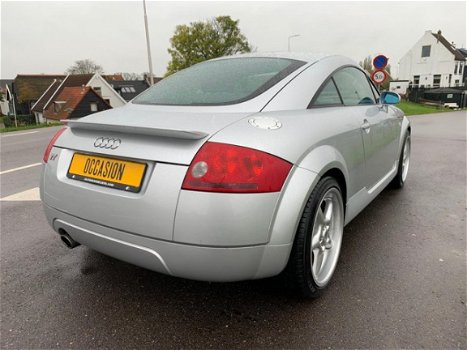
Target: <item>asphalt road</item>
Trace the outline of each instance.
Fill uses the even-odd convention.
[[[323,297],[314,301],[302,301],[294,297],[277,279],[221,284],[196,282],[165,276],[112,259],[81,246],[73,250],[66,249],[48,226],[39,201],[1,201],[1,349],[35,348],[138,348],[422,348],[439,349],[466,348],[466,112],[454,112],[413,117],[412,158],[408,181],[402,191],[386,190],[345,229],[341,258],[332,283]],[[33,134],[1,137],[1,171],[40,162],[43,150],[55,130],[45,129]],[[37,187],[40,167],[33,167],[1,175],[1,197]]]

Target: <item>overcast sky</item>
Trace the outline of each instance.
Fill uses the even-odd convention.
[[[440,28],[447,39],[456,43],[458,47],[466,45],[466,6],[464,1],[450,2],[280,2],[267,1],[259,2],[161,2],[148,0],[147,5],[151,44],[155,74],[159,76],[164,74],[170,57],[167,52],[169,41],[177,24],[184,24],[221,15],[228,15],[240,21],[240,28],[252,45],[259,51],[286,51],[288,35],[301,34],[291,40],[292,51],[321,52],[343,54],[359,62],[367,55],[386,54],[395,72],[399,60],[428,29],[437,32]],[[18,74],[63,73],[75,60],[89,58],[101,65],[106,73],[148,71],[142,4],[142,0],[138,1],[23,2],[13,1],[1,1],[1,78],[13,78]]]

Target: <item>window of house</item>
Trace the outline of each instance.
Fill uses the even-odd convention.
[[[342,105],[342,102],[334,82],[333,79],[329,79],[329,80],[322,90],[321,90],[313,103],[313,106],[325,106],[338,105]]]
[[[421,55],[422,59],[424,57],[430,57],[431,49],[431,45],[426,45],[428,46],[422,46],[422,51]]]
[[[341,71],[336,72],[333,78],[342,98],[344,105],[375,104],[375,98],[367,78],[363,72],[355,68],[348,67],[340,70]]]
[[[130,86],[129,88],[128,86],[129,91],[133,93],[134,93],[137,91],[133,88],[135,87]]]
[[[421,76],[417,75],[415,76],[414,76],[413,80],[413,84],[416,86],[418,86],[420,81],[420,77]]]
[[[90,108],[91,112],[96,112],[98,111],[98,107],[96,102],[92,102],[91,104],[90,102]]]
[[[93,88],[97,94],[98,93],[100,95],[102,95],[101,88],[102,87],[93,87]]]
[[[433,85],[434,87],[438,87],[440,86],[441,76],[442,75],[434,75],[433,81]]]
[[[454,73],[455,74],[457,74],[458,68],[458,63],[460,62],[455,62]]]
[[[455,85],[458,86],[459,86],[459,79],[456,79],[455,81]]]
[[[64,101],[55,101],[54,104],[54,112],[57,113],[62,109],[66,102]]]
[[[462,74],[463,68],[463,63],[461,62],[459,62],[459,74]]]

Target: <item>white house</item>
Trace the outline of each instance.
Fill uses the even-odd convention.
[[[88,82],[86,86],[92,87],[95,91],[99,93],[104,100],[108,101],[110,105],[114,108],[122,106],[128,102],[124,99],[121,95],[115,91],[112,87],[101,75],[96,73]]]
[[[457,49],[453,43],[451,43],[443,37],[441,31],[434,33],[430,31],[426,31],[413,47],[403,56],[399,62],[399,75],[398,80],[408,80],[415,87],[435,88],[463,86],[466,75],[465,73],[466,57],[463,50]]]
[[[400,95],[405,95],[409,86],[410,82],[409,80],[394,80],[389,82],[389,91],[395,92],[399,94]]]

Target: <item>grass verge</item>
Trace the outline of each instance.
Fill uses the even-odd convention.
[[[58,122],[54,123],[56,122],[52,123],[44,124],[32,125],[28,125],[16,127],[1,128],[0,131],[0,133],[4,133],[16,131],[27,130],[41,128],[57,126],[62,125],[64,124]]]
[[[447,108],[439,108],[437,107],[424,105],[407,101],[401,101],[400,103],[395,106],[399,108],[405,113],[406,116],[434,113],[439,113],[453,111]]]

